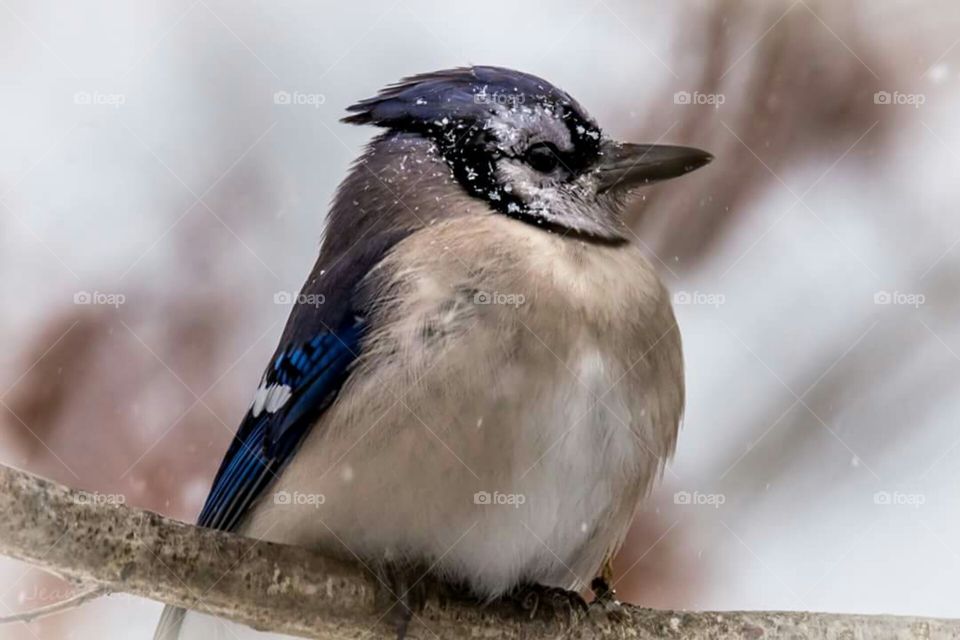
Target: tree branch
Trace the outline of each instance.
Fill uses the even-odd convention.
[[[259,629],[312,638],[343,640],[362,636],[392,638],[392,630],[378,619],[374,606],[375,584],[363,569],[324,557],[304,548],[258,541],[169,520],[154,513],[105,502],[93,495],[0,465],[0,554],[17,558],[97,590],[125,592],[227,618]],[[592,639],[680,637],[699,640],[790,637],[795,638],[960,638],[960,621],[898,617],[789,612],[672,612],[625,606],[623,620],[617,621],[596,613],[573,625],[561,620],[525,620],[505,606],[482,607],[465,603],[430,603],[415,620],[433,638],[479,637],[496,640],[563,638]]]

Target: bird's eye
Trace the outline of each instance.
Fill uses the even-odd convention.
[[[558,151],[554,145],[550,143],[538,143],[528,148],[524,155],[524,159],[527,164],[537,171],[543,173],[549,173],[556,169],[559,163]]]

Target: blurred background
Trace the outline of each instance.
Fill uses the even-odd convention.
[[[471,63],[504,65],[541,75],[573,94],[615,138],[700,146],[718,157],[708,169],[645,191],[632,212],[632,225],[674,297],[686,351],[688,404],[676,458],[641,513],[615,566],[622,599],[655,607],[729,609],[804,609],[960,617],[956,588],[960,568],[960,215],[960,122],[960,6],[952,2],[694,1],[662,3],[609,0],[437,4],[419,0],[348,3],[169,0],[162,2],[0,0],[0,301],[0,462],[179,519],[192,520],[290,311],[282,293],[298,290],[314,260],[332,192],[373,130],[339,124],[345,106],[408,74]],[[0,628],[1,638],[149,638],[161,605],[117,594],[56,617]],[[71,594],[67,584],[5,558],[0,561],[0,615],[53,603]]]

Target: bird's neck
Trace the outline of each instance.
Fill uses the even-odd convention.
[[[421,136],[408,133],[386,132],[373,140],[355,163],[337,191],[327,218],[323,247],[324,252],[340,253],[362,238],[403,230],[412,231],[451,217],[492,212],[484,202],[465,194],[433,142]]]

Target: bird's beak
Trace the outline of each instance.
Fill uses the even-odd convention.
[[[706,151],[690,147],[623,143],[611,141],[605,141],[602,146],[600,163],[597,168],[598,176],[598,193],[610,191],[627,191],[634,188],[683,175],[708,164],[714,157]]]

